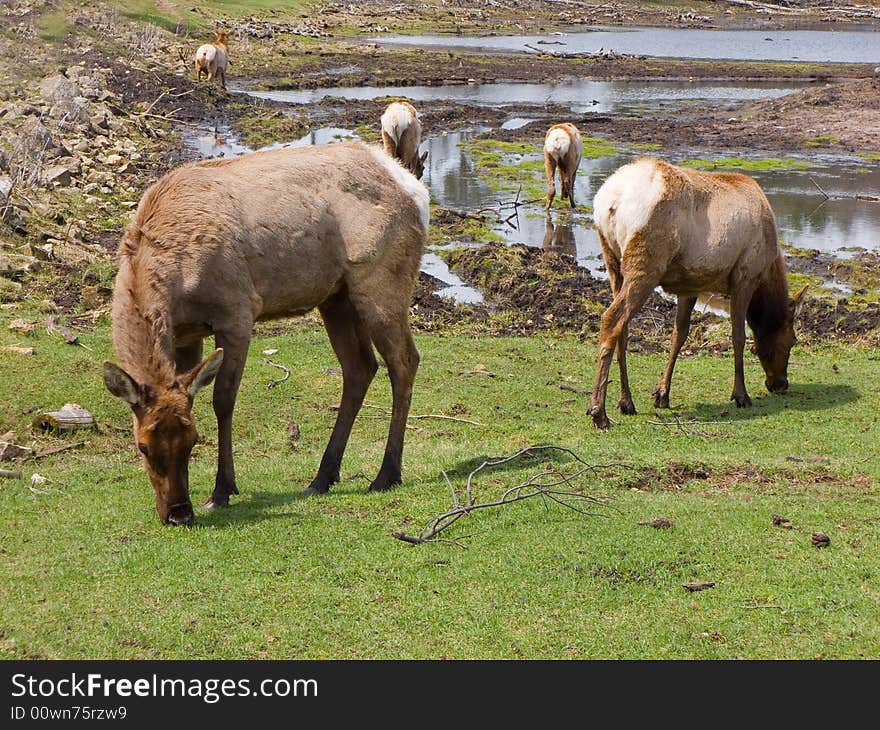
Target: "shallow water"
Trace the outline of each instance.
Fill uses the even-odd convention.
[[[474,37],[433,35],[387,36],[367,39],[379,44],[428,46],[458,48],[535,52],[529,45],[544,52],[577,53],[595,53],[601,49],[624,54],[674,58],[861,63],[880,63],[880,46],[875,29],[837,31],[831,30],[718,30],[645,27],[615,28],[594,27],[577,32],[539,36],[492,36]]]
[[[819,167],[805,171],[779,171],[750,173],[762,186],[775,212],[780,237],[790,245],[835,253],[838,257],[848,257],[854,253],[841,249],[856,248],[880,251],[880,203],[855,200],[851,196],[860,193],[880,194],[880,165],[830,158]],[[468,156],[459,146],[463,140],[473,136],[475,132],[460,132],[428,139],[424,147],[430,151],[424,179],[436,201],[446,207],[474,210],[512,200],[514,195],[493,191],[487,183],[478,177]],[[565,245],[576,253],[579,263],[593,270],[601,264],[601,250],[596,232],[585,215],[571,216],[567,203],[562,204],[557,196],[552,213],[552,222],[570,226],[573,240]],[[575,199],[578,204],[590,205],[597,190],[613,171],[633,158],[633,154],[624,153],[613,157],[582,160],[575,186]],[[508,241],[546,247],[547,223],[540,203],[522,208],[515,227],[501,223],[492,228]],[[811,180],[833,197],[827,201]],[[540,155],[532,154],[522,159],[540,159]],[[689,155],[678,158],[666,156],[673,162],[680,161]]]
[[[575,79],[545,84],[529,83],[457,84],[438,86],[365,87],[342,87],[300,90],[238,91],[259,98],[294,104],[311,104],[328,97],[352,100],[369,100],[393,95],[405,97],[414,102],[453,101],[491,106],[501,106],[513,104],[556,104],[568,106],[573,112],[621,112],[631,109],[704,101],[722,104],[755,99],[776,98],[809,86],[809,81],[738,81],[724,82],[715,80],[675,81],[601,81]]]
[[[880,163],[815,155],[805,158],[820,165],[807,171],[778,171],[749,173],[762,185],[775,212],[781,238],[790,245],[832,252],[841,258],[856,255],[859,249],[880,250],[880,203],[854,200],[855,193],[880,194]],[[328,95],[350,98],[372,98],[389,94],[404,95],[416,101],[453,98],[487,104],[568,103],[572,108],[618,111],[629,105],[634,107],[708,99],[720,105],[744,99],[776,97],[803,87],[805,83],[748,82],[738,83],[706,82],[597,82],[581,80],[556,84],[501,84],[439,87],[353,88],[282,92],[252,92],[254,96],[273,98],[294,103],[308,103]],[[599,240],[585,209],[572,213],[558,198],[549,218],[540,202],[522,206],[513,221],[496,223],[492,228],[508,242],[562,250],[575,256],[579,264],[599,276],[605,276]],[[496,192],[477,175],[471,160],[460,142],[490,129],[477,129],[428,137],[421,148],[430,150],[423,179],[435,201],[444,207],[474,211],[513,200],[514,194]],[[589,206],[596,191],[613,171],[633,158],[636,154],[624,151],[613,157],[582,161],[575,188],[575,199],[580,205]],[[249,150],[224,128],[190,134],[187,141],[204,157],[237,155]],[[436,254],[427,253],[421,267],[449,285],[440,294],[465,302],[480,301],[481,295],[454,276]],[[325,144],[344,138],[357,138],[350,130],[326,126],[298,139],[271,147]],[[534,121],[526,116],[511,116],[501,126],[513,130]],[[697,151],[675,157],[661,153],[672,162],[708,155]],[[817,186],[832,196],[827,201]],[[538,152],[524,159],[541,159]]]

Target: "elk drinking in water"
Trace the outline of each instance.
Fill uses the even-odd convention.
[[[420,180],[424,170],[424,163],[428,155],[428,150],[419,155],[419,148],[421,140],[421,124],[415,109],[410,103],[405,101],[390,103],[381,117],[381,126],[383,142],[385,150],[389,155],[400,160],[403,165]]]
[[[597,428],[608,428],[605,400],[609,371],[615,347],[618,353],[621,382],[620,411],[625,414],[635,413],[626,370],[627,326],[658,284],[677,297],[677,309],[668,364],[654,393],[655,408],[668,407],[670,383],[676,359],[687,336],[694,303],[702,292],[729,296],[735,363],[735,374],[732,398],[740,408],[752,405],[744,384],[743,355],[746,321],[755,336],[754,348],[766,374],[765,385],[770,392],[785,392],[788,387],[787,367],[791,348],[795,344],[794,319],[806,287],[789,301],[785,263],[779,246],[773,212],[759,185],[751,178],[740,174],[703,172],[674,166],[657,159],[643,158],[619,168],[602,186],[594,197],[594,218],[612,287],[613,301],[602,317],[596,378],[589,411]]]
[[[546,207],[549,211],[556,193],[555,180],[557,168],[560,178],[563,198],[568,198],[571,206],[575,208],[574,193],[574,183],[581,160],[582,154],[582,140],[579,131],[575,125],[570,123],[564,123],[551,126],[546,135],[543,149],[548,187]]]
[[[409,306],[428,229],[428,193],[423,185],[379,148],[347,141],[327,146],[276,150],[189,164],[169,173],[147,190],[122,240],[113,301],[113,340],[119,364],[104,363],[104,380],[109,390],[132,407],[135,439],[155,491],[157,512],[164,523],[190,524],[194,519],[188,484],[188,463],[196,435],[191,410],[194,396],[214,379],[213,404],[218,423],[218,470],[209,507],[228,504],[230,495],[237,494],[232,447],[232,415],[255,320],[306,313],[317,306],[343,372],[343,395],[333,432],[308,493],[323,493],[339,478],[340,463],[352,426],[377,367],[374,344],[388,366],[393,398],[391,423],[382,466],[370,489],[383,490],[400,481],[404,433],[419,356],[408,325]],[[202,341],[212,334],[218,348],[202,361]]]

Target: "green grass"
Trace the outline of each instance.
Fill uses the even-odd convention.
[[[184,19],[190,27],[202,29],[211,26],[213,20],[228,17],[259,16],[269,14],[274,18],[296,16],[314,5],[313,0],[204,0],[196,6],[184,4],[170,3],[163,9],[158,9],[155,0],[111,0],[110,5],[116,7],[128,18],[157,25],[173,32],[179,19]]]
[[[737,157],[731,158],[707,159],[690,159],[680,162],[682,166],[711,170],[744,170],[753,172],[762,171],[797,170],[807,170],[816,165],[804,159],[782,158],[748,159]]]
[[[815,147],[835,145],[839,143],[839,138],[829,135],[819,135],[804,142],[804,145],[808,147]]]
[[[663,364],[662,355],[629,357],[638,416],[621,418],[609,433],[596,433],[585,414],[586,398],[558,388],[560,381],[589,388],[596,346],[572,338],[486,339],[436,335],[417,338],[423,358],[414,395],[413,414],[457,414],[485,425],[413,418],[407,437],[404,485],[387,494],[366,495],[365,489],[379,465],[388,423],[381,411],[367,407],[357,421],[342,472],[343,481],[325,498],[298,498],[315,470],[333,422],[342,380],[324,370],[337,364],[320,325],[307,321],[287,334],[255,336],[236,411],[235,444],[240,495],[229,510],[201,515],[194,529],[163,528],[155,516],[152,493],[131,441],[129,411],[102,388],[99,365],[111,355],[108,325],[80,335],[86,350],[46,334],[41,315],[23,310],[0,312],[0,433],[12,428],[27,442],[33,407],[54,408],[72,400],[95,412],[102,432],[80,432],[66,440],[86,440],[87,446],[16,467],[46,476],[48,493],[33,493],[24,480],[0,479],[0,657],[127,658],[593,658],[876,657],[880,651],[880,550],[877,449],[880,361],[876,352],[837,346],[793,353],[788,396],[768,396],[753,357],[745,366],[754,408],[740,412],[729,403],[733,365],[730,357],[704,356],[680,360],[673,385],[673,413],[655,413],[648,398]],[[450,503],[440,469],[466,473],[474,461],[542,443],[563,444],[594,464],[620,463],[663,471],[673,462],[706,467],[711,477],[670,483],[640,470],[601,470],[582,485],[591,494],[611,497],[611,506],[590,518],[537,500],[473,515],[450,530],[449,537],[469,535],[467,551],[445,543],[412,547],[390,537],[395,528],[414,532]],[[196,402],[196,421],[206,440],[195,448],[190,474],[193,499],[204,501],[214,480],[216,434],[208,393]],[[492,473],[476,483],[480,498],[489,498],[539,468],[533,464]],[[292,371],[291,379],[270,391],[265,386],[279,372],[263,363],[261,350],[270,346]],[[386,408],[390,402],[388,377],[381,369],[367,401]],[[35,335],[19,336],[7,328],[14,316],[39,321]],[[715,580],[716,588],[691,595],[680,584],[693,580]],[[662,516],[675,521],[673,530],[655,530],[637,523]],[[287,444],[287,421],[294,419],[302,430],[296,450]],[[701,426],[655,426],[674,415],[681,421],[711,421]],[[813,548],[812,531],[830,534],[830,548]],[[770,525],[774,512],[793,520],[792,531]],[[14,343],[36,348],[30,357],[4,350]],[[496,377],[461,374],[481,365]],[[62,440],[36,435],[43,448]],[[610,385],[609,408],[618,390]]]
[[[68,13],[64,10],[58,10],[44,13],[37,19],[36,26],[37,34],[39,38],[46,41],[55,42],[62,40],[69,30]]]

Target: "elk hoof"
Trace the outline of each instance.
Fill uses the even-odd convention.
[[[670,407],[669,400],[669,395],[668,391],[662,391],[658,389],[654,391],[653,395],[654,397],[654,407],[660,409],[662,408],[667,409]]]
[[[730,399],[736,402],[737,407],[742,408],[747,408],[752,406],[752,402],[749,396],[745,393],[739,394],[733,393]]]
[[[330,489],[331,485],[339,481],[339,477],[338,472],[333,475],[328,476],[320,473],[314,478],[309,486],[301,493],[305,496],[326,494]]]
[[[210,511],[222,507],[229,507],[229,495],[211,495],[213,496],[200,506],[203,510]]]
[[[637,412],[631,398],[627,399],[621,398],[619,402],[619,407],[621,414],[626,415],[635,415]]]
[[[394,485],[403,483],[400,475],[394,476],[385,476],[380,473],[372,483],[368,489],[368,492],[382,492],[390,490]]]
[[[588,415],[592,416],[596,428],[604,430],[609,428],[611,425],[604,408],[595,405],[588,410]]]

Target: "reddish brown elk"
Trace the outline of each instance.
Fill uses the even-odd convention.
[[[563,198],[568,197],[571,207],[575,207],[574,192],[574,186],[577,173],[582,158],[582,138],[576,126],[570,123],[563,123],[551,126],[546,134],[543,148],[548,189],[546,207],[549,211],[556,193],[555,178],[558,169],[560,178]]]
[[[428,155],[428,150],[419,155],[419,148],[421,141],[421,124],[415,109],[408,101],[390,103],[380,119],[384,149],[387,154],[400,160],[403,165],[420,180],[424,170],[424,163]]]
[[[168,174],[147,190],[122,240],[113,303],[113,342],[120,365],[104,363],[104,380],[109,390],[132,407],[135,439],[155,492],[157,512],[164,523],[190,524],[194,519],[188,484],[188,463],[196,435],[191,410],[194,396],[214,379],[213,404],[218,424],[218,470],[208,508],[228,504],[230,495],[237,494],[232,445],[232,415],[255,320],[307,313],[317,306],[343,372],[343,394],[334,429],[308,493],[325,493],[339,478],[339,468],[354,419],[377,369],[374,345],[387,364],[392,390],[392,416],[383,462],[370,490],[384,490],[400,482],[404,433],[419,356],[409,328],[408,311],[428,228],[428,193],[424,186],[379,148],[347,142],[320,147],[275,150],[185,165]],[[202,361],[203,338],[213,335],[218,349]]]
[[[621,383],[620,411],[624,414],[635,413],[627,376],[626,359],[628,324],[657,286],[677,296],[677,308],[668,364],[653,395],[656,408],[668,407],[670,383],[677,356],[688,335],[692,311],[700,293],[715,293],[729,297],[735,364],[733,399],[740,408],[752,405],[745,386],[743,360],[746,321],[754,334],[756,353],[765,372],[767,390],[782,393],[788,389],[787,368],[791,349],[795,343],[794,320],[806,287],[789,300],[785,263],[779,246],[773,212],[759,185],[750,177],[739,174],[703,172],[674,166],[657,159],[643,158],[619,168],[602,186],[594,197],[594,215],[614,298],[602,317],[596,378],[589,411],[599,429],[610,426],[604,405],[612,356],[617,348]]]

